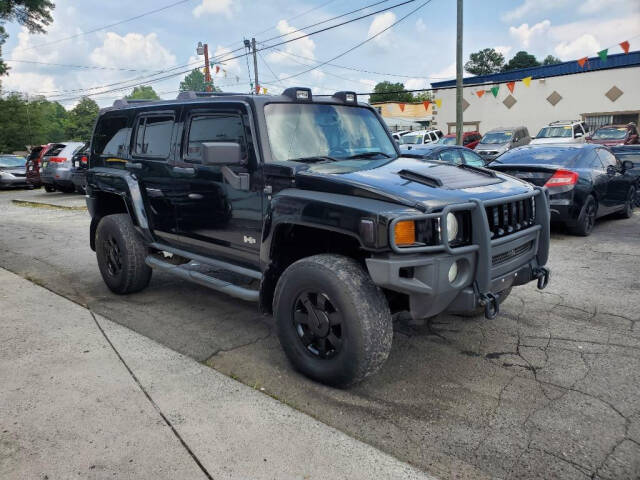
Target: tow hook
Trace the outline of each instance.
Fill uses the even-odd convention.
[[[538,267],[533,273],[535,278],[537,278],[537,288],[540,290],[545,289],[549,282],[550,272],[549,268],[543,267]]]
[[[499,305],[498,298],[492,293],[480,294],[479,305],[484,306],[485,314],[485,318],[492,320],[496,318],[499,313]]]

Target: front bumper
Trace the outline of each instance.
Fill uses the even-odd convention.
[[[546,190],[538,188],[530,194],[487,202],[473,201],[467,204],[446,207],[441,213],[422,215],[415,218],[442,216],[442,222],[450,210],[471,210],[472,220],[472,244],[452,249],[444,238],[442,245],[421,248],[420,252],[403,254],[395,248],[395,252],[371,257],[366,260],[368,271],[374,283],[383,288],[408,295],[411,316],[416,319],[434,316],[444,311],[471,312],[510,287],[524,284],[542,278],[545,287],[549,272],[544,267],[548,259],[549,241],[549,209]],[[509,235],[492,239],[484,207],[531,197],[535,198],[535,221],[533,225]],[[456,261],[458,273],[453,282],[449,282],[449,270]]]
[[[13,188],[29,186],[27,182],[26,177],[23,177],[11,175],[12,176],[6,175],[2,175],[0,178],[0,188]]]

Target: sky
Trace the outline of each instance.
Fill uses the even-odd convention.
[[[265,46],[397,4],[403,0],[378,1],[374,0],[300,0],[187,0],[170,8],[88,34],[83,34],[171,4],[176,0],[98,1],[57,0],[52,22],[46,34],[31,34],[16,24],[5,25],[10,36],[3,48],[3,58],[11,66],[10,75],[1,79],[3,92],[19,91],[29,95],[43,95],[71,109],[82,94],[88,94],[103,107],[131,91],[131,85],[195,68],[202,59],[195,53],[198,42],[208,43],[211,57],[223,63],[213,82],[226,91],[246,92],[250,90],[247,58],[230,58],[244,52],[227,53],[243,46],[242,40],[254,36],[260,45]],[[258,67],[261,85],[276,94],[288,86],[309,86],[315,93],[326,94],[341,90],[368,92],[380,81],[402,82],[408,89],[427,88],[431,81],[451,79],[455,73],[456,0],[433,0],[393,27],[342,57],[302,75],[287,78],[333,58],[373,36],[408,14],[425,0],[419,0],[316,35],[260,52]],[[597,54],[599,50],[610,47],[610,53],[620,53],[618,43],[629,39],[632,50],[640,50],[640,0],[464,0],[464,58],[483,48],[492,47],[504,54],[507,60],[520,50],[526,50],[541,59],[550,54],[566,61]],[[149,83],[164,98],[174,98],[184,74]],[[314,27],[310,25],[374,3],[378,4],[350,16]],[[29,61],[90,67],[84,68],[36,64]],[[285,34],[290,35],[272,40],[268,39]],[[123,91],[108,91],[126,87]]]

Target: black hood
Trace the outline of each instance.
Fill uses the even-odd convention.
[[[485,200],[524,193],[532,189],[530,185],[515,178],[485,169],[474,167],[453,165],[441,162],[404,157],[391,160],[348,160],[329,163],[317,163],[296,172],[296,184],[298,188],[372,198],[411,206],[423,211],[429,211],[454,203],[460,203],[473,199]]]

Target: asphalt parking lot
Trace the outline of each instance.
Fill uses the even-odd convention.
[[[38,191],[0,191],[0,266],[90,308],[91,310],[246,383],[326,423],[441,478],[490,478],[637,479],[640,471],[640,211],[630,220],[603,219],[588,238],[572,237],[560,232],[553,233],[550,265],[553,274],[549,287],[540,293],[533,285],[518,288],[503,305],[501,315],[492,321],[443,315],[421,325],[395,324],[394,349],[380,374],[347,391],[331,389],[314,383],[292,371],[275,337],[271,318],[260,315],[255,306],[155,272],[149,288],[142,293],[118,298],[104,285],[88,242],[89,217],[82,196]]]

